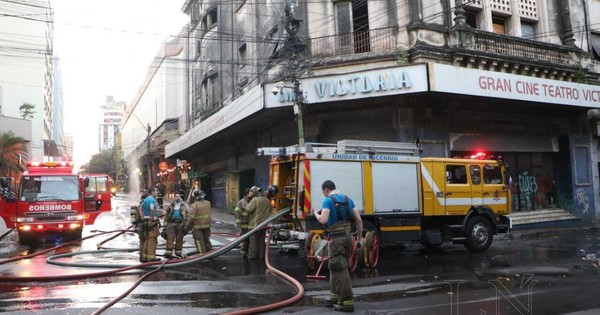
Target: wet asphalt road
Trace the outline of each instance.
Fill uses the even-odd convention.
[[[379,264],[376,270],[361,269],[351,275],[356,301],[356,314],[600,314],[600,278],[599,261],[579,253],[583,249],[588,254],[599,253],[600,232],[594,229],[524,235],[511,239],[497,239],[486,253],[471,254],[460,245],[447,244],[436,250],[426,250],[417,244],[406,247],[382,250]],[[242,261],[236,249],[211,261],[199,262],[159,272],[151,276],[126,297],[102,314],[157,314],[174,313],[221,314],[288,299],[296,293],[294,286],[267,272],[263,262]],[[119,276],[98,277],[69,281],[39,282],[0,282],[0,311],[16,314],[90,314],[129,289],[144,271],[138,270]],[[300,302],[268,313],[333,314],[332,310],[318,304],[328,296],[329,281],[306,280],[306,274],[314,274],[316,270],[307,270],[303,253],[282,253],[272,248],[270,255],[272,265],[289,274],[302,283],[305,289],[305,296]],[[110,270],[106,268],[61,267],[47,264],[44,256],[0,266],[0,276],[15,275],[20,276],[70,274]],[[129,202],[115,197],[113,212],[100,217],[96,225],[83,232],[89,236],[92,229],[109,230],[128,227]],[[127,265],[136,263],[137,252],[89,253],[60,260],[80,263]],[[217,246],[233,239],[231,226],[216,221],[212,242]],[[17,244],[14,238],[0,242],[0,257],[24,254],[29,248]],[[121,235],[105,245],[109,248],[137,248],[137,235]],[[94,250],[104,236],[62,250],[62,252]],[[187,250],[192,251],[190,235],[186,239]],[[52,243],[45,243],[42,248],[52,247]]]

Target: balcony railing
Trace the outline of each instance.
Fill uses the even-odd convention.
[[[395,27],[383,28],[329,36],[311,38],[307,40],[309,55],[312,57],[328,57],[363,53],[376,52],[393,51],[396,47],[396,35],[397,31]]]
[[[474,35],[472,46],[464,48],[485,52],[492,53],[504,56],[511,57],[517,57],[525,59],[547,62],[557,64],[572,65],[576,65],[580,62],[574,54],[577,51],[564,46],[524,39],[517,37],[510,37],[476,30],[472,30]]]

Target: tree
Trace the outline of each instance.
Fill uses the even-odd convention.
[[[23,103],[19,108],[19,110],[23,119],[29,119],[33,118],[33,114],[37,113],[34,111],[35,107],[36,106],[28,103]]]
[[[114,162],[114,149],[109,150],[105,150],[92,156],[87,164],[83,166],[82,165],[82,169],[85,166],[85,173],[105,173],[109,174],[113,178],[115,178],[116,172],[116,166]]]
[[[17,177],[25,170],[25,163],[28,158],[27,153],[24,147],[25,140],[21,137],[15,136],[13,132],[9,132],[0,134],[0,175],[5,176],[11,175]]]

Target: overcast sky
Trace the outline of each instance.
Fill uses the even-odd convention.
[[[185,0],[51,0],[55,15],[54,40],[55,56],[60,57],[65,109],[65,132],[74,135],[74,158],[76,165],[85,164],[93,154],[98,153],[99,123],[100,113],[99,108],[105,101],[107,95],[111,95],[118,101],[130,102],[143,80],[149,65],[167,36],[177,35],[186,22],[186,16],[180,11]]]

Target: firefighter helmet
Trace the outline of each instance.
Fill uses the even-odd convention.
[[[261,188],[257,186],[254,186],[250,188],[250,191],[249,196],[255,196],[259,193],[262,192],[262,188]]]
[[[268,196],[272,197],[276,195],[278,192],[278,187],[275,185],[271,186],[271,185],[267,187],[267,192]]]
[[[200,189],[196,189],[193,191],[193,195],[196,200],[203,200],[206,195],[204,191]]]

